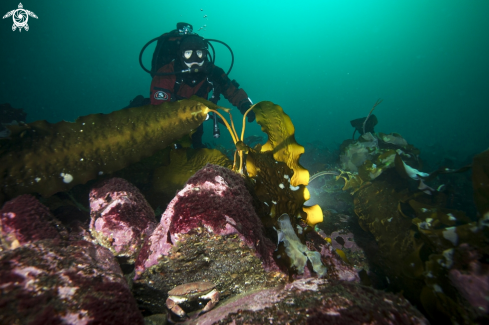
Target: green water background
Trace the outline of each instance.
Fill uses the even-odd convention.
[[[201,36],[226,42],[234,50],[235,62],[230,78],[237,80],[254,102],[268,100],[280,105],[294,122],[298,142],[303,144],[316,141],[333,148],[353,135],[349,120],[366,116],[378,97],[384,100],[374,112],[380,121],[375,131],[400,133],[412,144],[424,150],[435,143],[461,154],[471,154],[487,149],[489,130],[489,1],[480,0],[290,1],[41,1],[23,1],[24,8],[33,11],[39,18],[29,18],[30,31],[11,32],[12,18],[2,19],[0,25],[0,103],[9,103],[28,112],[28,121],[43,119],[54,122],[94,113],[109,113],[125,106],[138,94],[149,95],[150,76],[139,67],[138,58],[142,46],[149,40],[175,28],[176,22],[183,21],[193,24]],[[227,71],[230,63],[230,55],[226,48],[217,44],[217,63]],[[18,1],[5,0],[0,3],[0,15],[17,8]],[[247,135],[262,134],[257,124],[248,127]],[[144,63],[149,67],[153,46],[144,55]],[[205,142],[212,141],[210,126],[207,122]],[[230,139],[223,128],[221,143],[229,144]],[[227,101],[222,100],[221,105],[231,107]],[[235,109],[235,119],[241,116]]]

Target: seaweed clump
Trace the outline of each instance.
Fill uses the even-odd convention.
[[[488,320],[489,306],[485,300],[476,297],[489,296],[489,290],[477,284],[489,280],[489,265],[486,260],[489,255],[488,234],[488,206],[489,188],[485,185],[483,180],[488,178],[489,153],[485,152],[474,158],[473,168],[473,183],[476,203],[479,211],[478,216],[468,216],[462,211],[447,208],[448,198],[446,193],[434,189],[423,183],[441,172],[441,170],[431,174],[423,173],[402,162],[399,155],[395,156],[394,165],[397,167],[382,171],[382,175],[354,189],[355,212],[363,229],[371,233],[379,246],[379,258],[377,262],[387,277],[389,290],[400,292],[434,321],[464,324],[477,323]],[[444,168],[444,172],[462,172],[468,169],[450,170]],[[418,185],[412,187],[414,181]]]

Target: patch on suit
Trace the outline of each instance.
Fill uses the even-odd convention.
[[[157,100],[168,101],[170,98],[169,94],[163,91],[158,91],[154,93],[154,98]]]

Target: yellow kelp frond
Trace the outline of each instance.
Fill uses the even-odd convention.
[[[75,122],[62,122],[51,124],[45,121],[33,122],[24,127],[15,129],[11,139],[0,140],[0,181],[2,192],[9,198],[25,193],[37,192],[44,196],[49,196],[59,191],[67,190],[78,184],[82,184],[101,175],[119,170],[166,147],[198,127],[206,118],[209,108],[200,102],[192,100],[183,100],[175,102],[166,102],[157,106],[150,105],[124,109],[107,114],[94,114],[78,118]]]
[[[323,221],[323,214],[322,210],[320,206],[316,204],[317,205],[306,207],[308,206],[303,206],[303,210],[307,215],[306,222],[308,225],[313,226]]]
[[[304,153],[304,147],[298,144],[295,140],[295,129],[289,116],[283,112],[283,109],[279,106],[267,101],[256,104],[253,108],[257,122],[268,136],[268,140],[261,148],[261,152],[272,151],[274,159],[277,161],[286,163],[294,172],[291,181],[292,186],[307,185],[309,181],[309,171],[303,167],[299,163],[300,154]]]
[[[264,204],[263,208],[266,214],[261,215],[263,223],[273,226],[276,222],[276,218],[285,213],[294,216],[301,216],[305,219],[306,215],[302,209],[305,201],[304,197],[305,185],[293,186],[290,180],[294,173],[284,162],[279,162],[275,160],[271,151],[261,152],[254,149],[249,149],[246,162],[247,172],[249,177],[253,178],[255,185],[255,191],[257,198]],[[295,218],[292,218],[292,222],[295,226]]]
[[[311,196],[309,191],[307,187],[305,187],[304,190],[304,200],[307,201],[309,200]]]

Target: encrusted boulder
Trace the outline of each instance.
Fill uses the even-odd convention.
[[[489,265],[485,262],[481,253],[474,248],[465,243],[460,245],[457,251],[451,253],[453,256],[452,267],[447,274],[451,284],[467,302],[466,305],[470,308],[466,308],[474,313],[473,318],[477,322],[484,323],[489,320],[489,302],[487,298],[489,295]]]
[[[243,177],[224,167],[208,164],[189,179],[184,187],[169,204],[154,232],[145,243],[137,259],[135,268],[136,273],[133,292],[140,305],[154,314],[165,310],[163,303],[168,291],[181,284],[198,281],[206,281],[214,283],[223,297],[243,292],[252,288],[272,286],[284,282],[284,278],[273,258],[273,253],[276,247],[263,233],[263,226],[252,205],[252,198],[247,190]]]
[[[343,281],[359,283],[360,279],[358,272],[353,265],[352,265],[341,255],[339,255],[341,251],[335,250],[332,244],[325,240],[321,235],[322,232],[310,231],[305,236],[305,243],[309,250],[319,252],[320,254],[321,262],[327,269],[327,273],[324,278],[332,282]]]
[[[308,324],[429,324],[420,312],[416,309],[404,298],[353,283],[341,282],[329,283],[325,279],[310,278],[297,280],[291,283],[273,288],[261,289],[232,298],[209,312],[195,319],[190,320],[188,324],[210,325],[215,324]]]
[[[110,251],[100,246],[84,241],[71,242],[46,239],[26,244],[15,249],[0,252],[0,287],[2,293],[0,297],[0,324],[143,324],[143,318],[115,259]]]
[[[153,210],[147,202],[144,197],[136,187],[122,178],[112,178],[90,191],[90,212],[91,216],[90,229],[90,233],[96,240],[98,244],[107,248],[117,257],[121,258],[127,263],[134,263],[137,254],[142,245],[145,238],[151,234],[156,226],[156,222]]]
[[[67,235],[60,223],[53,217],[48,208],[38,201],[34,196],[26,194],[6,202],[0,211],[0,251],[4,250],[13,249],[25,244],[39,240],[46,239],[59,239],[63,236]]]

